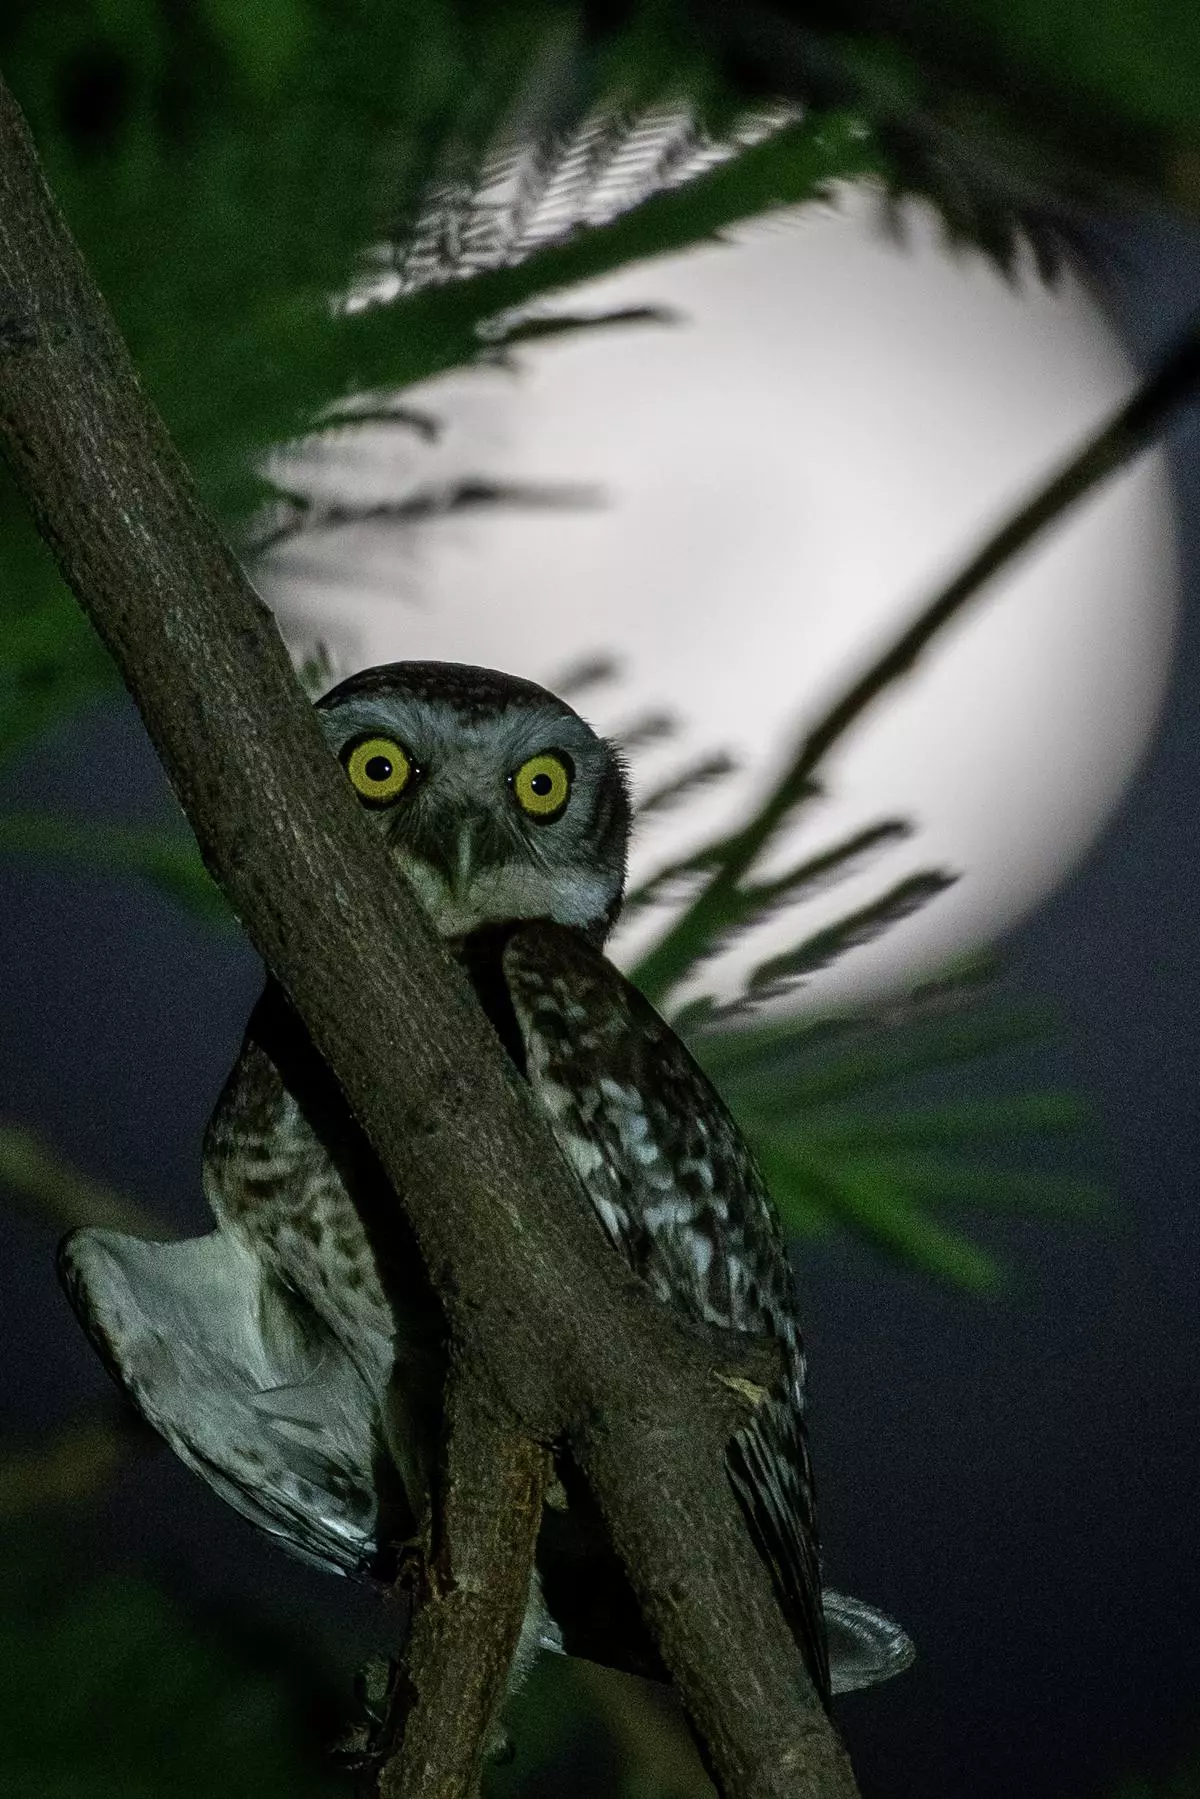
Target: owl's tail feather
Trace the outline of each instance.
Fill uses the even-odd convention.
[[[726,1469],[757,1547],[771,1574],[777,1597],[819,1696],[826,1704],[831,1690],[825,1619],[822,1606],[819,1552],[811,1466],[802,1414],[793,1389],[770,1393],[761,1403],[752,1420],[731,1439],[726,1452]]]
[[[749,1425],[735,1435],[726,1452],[729,1476],[758,1547],[772,1573],[777,1595],[822,1699],[882,1682],[903,1671],[914,1660],[914,1645],[901,1627],[885,1614],[862,1601],[824,1587],[821,1583],[812,1477],[805,1429],[794,1391],[769,1395]]]
[[[368,1572],[377,1560],[381,1501],[388,1475],[378,1403],[347,1353],[304,1305],[273,1282],[247,1248],[222,1230],[195,1240],[162,1244],[103,1230],[80,1230],[65,1238],[59,1253],[60,1278],[81,1321],[115,1379],[176,1454],[236,1510],[303,1560],[339,1573]]]
[[[910,1666],[915,1656],[913,1643],[904,1630],[890,1617],[864,1602],[824,1587],[822,1595],[827,1630],[831,1688],[834,1695],[874,1685],[891,1678]]]

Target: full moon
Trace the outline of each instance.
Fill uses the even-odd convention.
[[[1094,301],[1070,275],[1049,291],[1025,268],[1010,286],[978,256],[946,251],[929,216],[913,207],[903,243],[881,232],[874,199],[856,190],[823,207],[773,215],[730,242],[655,261],[568,295],[569,311],[662,306],[671,321],[604,328],[523,346],[515,365],[473,368],[403,396],[441,422],[437,442],[374,428],[282,459],[289,484],[364,505],[474,482],[543,489],[562,504],[477,506],[293,539],[259,565],[259,586],[293,628],[330,642],[349,667],[412,657],[477,662],[552,684],[567,667],[607,656],[619,674],[579,693],[579,710],[617,738],[641,715],[671,713],[677,728],[633,752],[634,785],[644,794],[701,754],[728,750],[739,770],[675,809],[649,817],[634,842],[633,881],[746,818],[802,733],[959,563],[1132,389],[1130,363]],[[825,1010],[904,985],[999,937],[1069,873],[1112,815],[1152,732],[1168,673],[1178,583],[1165,461],[1154,454],[1089,498],[976,600],[909,677],[873,706],[828,760],[823,787],[771,854],[777,868],[889,816],[910,821],[912,835],[801,910],[774,920],[707,970],[703,990],[731,995],[748,968],[923,868],[947,869],[961,878],[925,909],[816,977],[789,1003]],[[664,908],[617,935],[615,956],[627,965],[670,919]]]

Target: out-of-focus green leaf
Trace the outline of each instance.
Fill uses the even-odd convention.
[[[827,1020],[792,1016],[696,1036],[689,1045],[723,1092],[760,1163],[789,1233],[812,1236],[840,1227],[891,1256],[956,1286],[987,1292],[1002,1276],[996,1261],[943,1221],[945,1208],[1066,1219],[1104,1215],[1109,1197],[1102,1185],[1074,1174],[1022,1167],[1022,1160],[1044,1134],[1082,1131],[1090,1111],[1076,1095],[1054,1092],[920,1099],[929,1079],[955,1067],[977,1086],[997,1055],[1047,1038],[1052,1024],[1045,1011],[979,1005],[977,971],[970,968],[875,1012]]]
[[[640,829],[648,818],[656,817],[694,799],[734,773],[738,767],[736,760],[725,751],[696,757],[665,780],[642,795],[636,803],[635,826]],[[627,896],[623,909],[630,903]]]
[[[1018,0],[926,0],[906,7],[884,0],[769,0],[752,10],[671,0],[652,9],[681,52],[708,54],[725,73],[725,87],[747,101],[766,95],[852,108],[871,126],[897,190],[923,193],[938,207],[951,234],[982,247],[1003,266],[1012,260],[1021,227],[1032,228],[1044,252],[1053,254],[1047,218],[1081,201],[1153,197],[1200,210],[1196,154],[1200,141],[1200,27],[1191,0],[1152,0],[1133,8],[1124,0]]]
[[[806,976],[831,966],[848,952],[871,942],[945,892],[958,877],[939,871],[928,871],[904,878],[877,899],[816,932],[790,950],[773,957],[756,969],[747,981],[747,995],[752,1001],[781,995]]]
[[[1041,1171],[994,1168],[980,1162],[892,1154],[837,1151],[812,1141],[802,1123],[791,1138],[771,1133],[754,1134],[762,1153],[769,1157],[777,1149],[784,1157],[795,1151],[809,1168],[820,1166],[834,1183],[844,1179],[879,1192],[887,1187],[918,1200],[925,1207],[951,1205],[979,1211],[998,1210],[1065,1217],[1099,1215],[1109,1202],[1107,1192],[1096,1182]]]
[[[753,1144],[787,1233],[811,1234],[813,1215],[828,1217],[894,1258],[957,1287],[984,1294],[998,1288],[1004,1273],[994,1259],[967,1240],[933,1220],[899,1181],[865,1170],[809,1157],[766,1139]]]
[[[1128,1778],[1109,1791],[1109,1799],[1200,1799],[1200,1756],[1193,1756],[1169,1773],[1158,1779],[1143,1777]]]
[[[20,0],[0,21],[5,73],[28,112],[53,186],[129,341],[141,374],[208,495],[232,522],[245,518],[267,490],[253,464],[269,448],[310,430],[339,397],[406,386],[497,351],[507,317],[514,336],[570,327],[527,316],[529,307],[568,285],[707,238],[767,208],[811,197],[826,182],[872,166],[867,137],[853,120],[811,113],[723,165],[662,193],[669,176],[641,144],[610,223],[566,232],[563,242],[512,247],[505,266],[429,287],[442,267],[466,274],[476,265],[474,238],[499,215],[488,190],[510,144],[526,186],[560,157],[605,95],[586,153],[609,182],[652,97],[611,96],[615,48],[548,54],[568,24],[551,1],[501,9],[412,0],[346,17],[322,0],[271,0],[289,21],[280,32],[217,0],[187,16],[149,2],[119,11],[96,0],[63,0],[50,29],[44,9]],[[359,281],[372,246],[390,246],[407,291],[358,311],[333,304]],[[689,71],[684,67],[656,91],[686,118]],[[587,197],[588,159],[574,163],[572,194]],[[433,274],[412,276],[418,242]]]
[[[514,1749],[511,1759],[493,1764],[485,1773],[484,1790],[487,1799],[521,1799],[529,1790],[555,1792],[554,1778],[584,1757],[591,1769],[610,1763],[614,1789],[619,1779],[616,1755],[602,1723],[585,1703],[575,1678],[575,1665],[566,1657],[543,1655],[535,1663],[529,1677],[503,1711],[503,1727]]]
[[[487,1799],[522,1799],[527,1793],[573,1792],[572,1770],[587,1766],[589,1788],[622,1799],[712,1799],[713,1787],[705,1774],[689,1732],[682,1706],[670,1688],[574,1658],[542,1656],[522,1690],[505,1708],[505,1723],[515,1750],[511,1762],[489,1768],[483,1786]]]
[[[48,1508],[69,1505],[103,1491],[119,1468],[130,1434],[122,1429],[117,1412],[110,1416],[81,1420],[49,1433],[33,1444],[0,1445],[0,1525],[10,1529],[13,1520],[43,1514]]]
[[[1197,85],[1200,81],[1200,15],[1183,0],[1143,0],[1136,9],[1115,0],[1016,0],[1002,6],[995,0],[925,0],[919,36],[926,42],[940,41],[947,61],[969,58],[979,75],[990,69],[1000,88],[1038,72],[1044,91],[1057,92],[1065,106],[1089,96],[1095,108],[1108,108],[1110,132],[1119,120],[1195,133],[1198,116]]]
[[[857,832],[778,875],[739,886],[722,926],[698,932],[693,946],[685,946],[673,966],[691,974],[702,961],[725,950],[733,941],[797,903],[856,871],[873,852],[894,845],[910,835],[913,827],[905,820],[890,819]],[[714,839],[684,859],[657,870],[626,896],[621,915],[667,899],[719,862],[722,844]],[[682,978],[670,968],[664,969],[652,950],[635,971],[644,990],[664,991],[664,985]]]
[[[1043,1132],[1071,1132],[1083,1129],[1092,1113],[1080,1096],[1065,1092],[1048,1091],[1000,1098],[929,1104],[907,1109],[851,1109],[835,1112],[807,1111],[803,1120],[804,1141],[826,1152],[850,1155],[860,1152],[948,1145]],[[744,1107],[749,1114],[753,1107],[748,1098]]]
[[[123,826],[39,815],[0,814],[0,853],[67,859],[98,869],[137,874],[153,882],[168,895],[207,922],[229,926],[233,920],[218,888],[208,875],[194,840],[181,830]]]
[[[665,308],[650,306],[633,306],[592,314],[547,313],[543,315],[523,316],[514,323],[498,327],[493,341],[509,350],[526,343],[583,334],[599,330],[607,331],[618,325],[670,324],[676,322],[678,315]]]
[[[885,1008],[845,1019],[780,1018],[719,1031],[693,1039],[689,1045],[710,1074],[735,1098],[745,1093],[747,1106],[756,1109],[813,1107],[1017,1047],[1046,1040],[1054,1028],[1054,1019],[1046,1007],[1023,1005],[1002,1008],[994,1003],[931,1021],[918,1015],[908,1022],[901,1006],[895,1018]]]
[[[116,1572],[87,1580],[64,1541],[9,1528],[0,1557],[0,1792],[28,1799],[215,1799],[349,1799],[349,1786],[325,1768],[305,1714],[312,1705],[313,1677],[286,1663],[280,1646],[255,1653],[232,1623],[219,1625],[192,1615],[141,1576]]]
[[[28,521],[5,506],[7,473],[0,467],[0,764],[28,746],[55,723],[87,704],[117,692],[120,685],[116,669],[58,574]]]
[[[400,388],[546,333],[598,327],[593,319],[548,316],[537,303],[569,284],[718,234],[735,220],[817,192],[823,182],[870,167],[870,147],[853,120],[810,113],[724,165],[674,187],[689,99],[702,99],[706,81],[694,58],[660,57],[642,24],[590,51],[552,0],[502,8],[419,0],[347,13],[331,0],[272,0],[264,10],[217,0],[183,10],[159,0],[11,1],[0,13],[0,58],[29,117],[53,188],[128,339],[141,375],[207,496],[231,528],[242,529],[273,491],[258,464],[270,448],[324,427],[337,400]],[[78,613],[0,474],[0,758],[116,682],[111,663]],[[506,266],[432,287],[411,277],[416,240],[434,269],[471,270],[474,234],[498,213],[489,188],[506,142],[522,158],[522,208],[566,158],[573,202],[584,207],[601,178],[619,195],[597,228],[563,229],[565,241],[513,247]],[[409,284],[399,298],[355,312],[335,303],[361,279],[371,247],[386,247]],[[671,98],[675,120],[660,143],[644,127],[645,109]],[[586,148],[571,161],[571,145],[588,120]]]
[[[563,241],[537,249],[518,262],[345,315],[331,352],[330,370],[345,391],[411,384],[473,361],[487,346],[505,342],[489,326],[547,297],[637,262],[701,243],[776,206],[795,204],[823,195],[831,181],[862,172],[871,165],[866,141],[852,119],[822,117],[789,126],[729,162],[669,192],[656,194],[609,223],[578,231]]]
[[[43,1145],[34,1133],[17,1125],[0,1125],[0,1188],[62,1229],[85,1225],[115,1229],[151,1239],[164,1240],[174,1234],[124,1195],[85,1175]]]

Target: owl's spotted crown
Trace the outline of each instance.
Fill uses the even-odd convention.
[[[317,702],[323,730],[436,928],[447,939],[460,940],[484,925],[542,916],[576,926],[601,944],[615,921],[623,893],[630,814],[626,777],[618,753],[565,702],[533,682],[485,668],[438,662],[400,662],[364,669]]]

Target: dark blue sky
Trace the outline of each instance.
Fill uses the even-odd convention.
[[[1186,422],[1173,436],[1187,592],[1174,684],[1160,734],[1118,817],[1081,871],[1006,945],[1007,991],[1051,1001],[1064,1023],[1058,1044],[1021,1064],[1026,1076],[1074,1085],[1094,1101],[1098,1130],[1071,1157],[1108,1178],[1120,1202],[1110,1223],[991,1222],[978,1228],[1016,1271],[1009,1292],[993,1302],[949,1294],[845,1241],[805,1248],[802,1277],[816,1400],[814,1432],[831,1580],[893,1609],[917,1639],[919,1664],[891,1687],[844,1701],[841,1713],[867,1799],[1087,1799],[1126,1771],[1159,1769],[1200,1740],[1200,1504],[1200,1212],[1194,1194],[1200,1061],[1200,726],[1200,430]],[[31,1125],[87,1171],[121,1187],[187,1230],[207,1228],[198,1182],[200,1134],[235,1051],[260,978],[254,957],[134,882],[6,861],[0,881],[0,1117]],[[103,1554],[153,1554],[217,1597],[241,1593],[311,1638],[331,1636],[349,1665],[385,1622],[365,1595],[287,1563],[164,1454],[136,1462],[99,1517]],[[55,1286],[52,1231],[0,1209],[0,1272],[7,1378],[0,1400],[0,1432],[27,1431],[107,1397],[107,1382]],[[169,802],[132,708],[116,702],[71,725],[6,775],[0,801],[127,820],[162,817]],[[1114,304],[1139,355],[1162,343],[1200,288],[1200,253],[1169,234],[1139,230],[1113,270]]]

